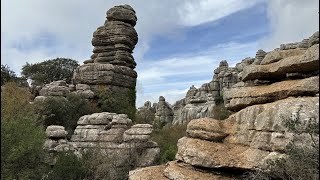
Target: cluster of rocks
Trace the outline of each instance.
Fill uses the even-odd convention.
[[[214,117],[214,112],[213,107],[216,105],[215,98],[219,98],[222,94],[224,90],[229,88],[233,85],[238,82],[238,75],[239,71],[237,68],[229,67],[227,62],[228,61],[224,60],[220,62],[219,67],[214,70],[213,80],[211,82],[203,84],[199,89],[192,85],[186,94],[185,98],[179,100],[173,105],[171,105],[167,102],[165,102],[165,98],[161,96],[159,97],[159,101],[157,105],[155,114],[156,118],[156,122],[160,122],[164,124],[184,124],[188,122],[193,119],[201,118],[206,117]],[[142,107],[141,109],[146,109]]]
[[[72,151],[76,154],[80,154],[78,153],[78,149],[71,143],[67,140],[67,132],[63,126],[53,125],[46,127],[46,131],[45,133],[47,137],[47,138],[44,144],[44,149],[48,151],[47,163],[51,165],[54,165],[56,160],[55,159],[55,153],[59,152],[68,151]]]
[[[77,154],[80,154],[90,149],[98,149],[105,154],[106,157],[112,157],[113,164],[117,164],[115,168],[119,168],[118,171],[123,170],[122,166],[126,166],[129,160],[135,159],[134,167],[143,167],[153,165],[157,159],[160,152],[160,150],[156,142],[150,140],[150,135],[153,130],[152,125],[148,124],[138,124],[132,125],[132,120],[128,118],[126,114],[119,114],[104,112],[100,113],[96,113],[80,117],[77,123],[78,124],[69,142],[66,138],[67,132],[65,131],[63,126],[48,126],[46,132],[48,138],[45,143],[44,147],[51,153],[51,163],[54,164],[53,158],[55,152],[68,151],[72,151]]]
[[[95,95],[95,93],[89,88],[91,87],[85,84],[77,84],[75,85],[71,84],[67,84],[66,81],[62,80],[57,80],[59,81],[54,81],[48,84],[46,84],[42,87],[38,87],[39,89],[39,96],[36,96],[34,100],[34,102],[44,101],[47,98],[45,97],[54,96],[65,97],[69,95],[70,94],[75,94],[80,96],[85,99],[93,99]]]
[[[176,155],[176,161],[172,161],[164,165],[148,167],[131,171],[129,179],[133,180],[142,178],[147,180],[154,176],[158,179],[241,179],[240,175],[244,173],[259,169],[270,159],[281,158],[286,158],[285,150],[288,144],[294,140],[298,144],[304,146],[310,146],[315,142],[319,142],[318,134],[312,138],[307,132],[307,125],[313,123],[319,123],[319,46],[318,42],[307,47],[302,54],[300,48],[280,50],[276,49],[268,53],[261,62],[268,58],[270,63],[264,64],[244,66],[242,71],[238,76],[242,80],[228,89],[224,90],[223,95],[226,107],[236,112],[224,120],[216,120],[212,118],[204,118],[191,120],[187,126],[186,135],[178,141],[178,151]],[[292,120],[301,125],[299,134],[291,130],[285,124]],[[317,39],[315,34],[310,39]],[[274,51],[282,51],[279,55]],[[293,79],[292,74],[296,74]]]
[[[172,108],[172,106],[167,102],[166,102],[164,97],[162,96],[159,97],[159,102],[157,103],[155,115],[155,119],[153,123],[155,125],[159,125],[161,127],[167,124],[171,124],[173,120],[174,114]]]
[[[129,98],[128,96],[123,96],[135,90],[137,74],[134,69],[136,64],[132,55],[131,54],[138,41],[138,35],[134,28],[137,20],[134,9],[128,5],[120,5],[112,8],[107,11],[107,19],[103,26],[98,27],[96,31],[93,33],[92,44],[94,46],[93,53],[90,60],[86,60],[83,65],[79,66],[75,71],[73,78],[73,82],[76,84],[88,84],[94,93],[103,92],[108,92],[114,96],[118,97]]]

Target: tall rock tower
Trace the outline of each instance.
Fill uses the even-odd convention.
[[[76,70],[73,77],[73,84],[85,84],[89,85],[92,91],[96,93],[104,92],[113,98],[117,98],[121,97],[119,100],[123,102],[128,102],[131,106],[135,108],[135,90],[137,74],[134,69],[136,64],[132,55],[133,50],[138,41],[138,36],[134,27],[136,24],[137,18],[134,9],[128,5],[120,5],[112,8],[107,11],[107,19],[103,26],[98,27],[96,31],[93,33],[92,44],[94,47],[91,59],[84,61],[84,65],[79,66]]]

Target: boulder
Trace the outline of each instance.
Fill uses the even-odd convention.
[[[277,100],[284,99],[291,96],[297,97],[298,96],[302,96],[306,95],[313,96],[319,92],[319,76],[315,76],[308,78],[304,79],[292,80],[283,81],[264,86],[242,87],[233,88],[228,91],[225,91],[224,95],[226,108],[230,110],[237,111],[251,105],[268,103],[269,102],[273,102]]]
[[[269,64],[263,65],[252,65],[245,67],[241,73],[241,75],[239,74],[240,78],[244,81],[258,79],[283,79],[286,77],[286,73],[297,72],[310,72],[319,70],[319,44],[316,44],[309,48],[308,48],[304,54],[300,56],[293,56],[285,58],[277,62]]]

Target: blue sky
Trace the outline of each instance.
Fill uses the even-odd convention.
[[[138,19],[136,27],[139,36],[139,40],[133,55],[138,65],[136,69],[138,73],[137,90],[137,107],[141,106],[147,100],[157,102],[159,95],[165,96],[168,102],[172,104],[183,97],[191,85],[198,87],[212,79],[213,71],[218,65],[221,60],[228,60],[230,67],[247,57],[254,57],[257,50],[261,48],[267,51],[279,47],[280,43],[285,43],[299,41],[310,36],[314,32],[319,29],[319,0],[254,0],[250,1],[242,0],[169,0],[153,1],[131,0],[105,0],[83,1],[71,0],[67,1],[61,0],[52,1],[46,0],[31,0],[27,1],[5,0],[1,3],[1,54],[2,64],[7,64],[19,75],[23,65],[27,62],[34,63],[58,57],[67,57],[77,60],[80,64],[91,57],[93,47],[91,46],[92,33],[104,23],[107,10],[115,5],[124,4],[130,4],[136,11]]]

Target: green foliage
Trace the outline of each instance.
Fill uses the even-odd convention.
[[[135,90],[127,89],[128,90],[113,91],[109,91],[109,90],[98,93],[98,102],[103,112],[111,112],[121,114],[127,114],[130,119],[134,121],[135,121],[136,108],[135,106],[136,96],[136,92]]]
[[[163,164],[169,161],[175,160],[175,156],[177,152],[177,144],[178,140],[184,136],[186,131],[187,125],[175,125],[177,126],[173,126],[161,129],[156,129],[152,132],[151,137],[153,141],[157,142],[160,148],[160,156],[158,162],[159,164]]]
[[[214,100],[216,105],[223,104],[224,103],[223,96],[217,96],[219,97],[215,97]]]
[[[219,120],[223,120],[229,117],[232,113],[225,108],[224,104],[218,104],[214,106],[213,109],[213,118]]]
[[[27,84],[26,78],[22,77],[17,77],[14,71],[13,71],[6,65],[2,65],[1,63],[1,86],[8,82],[16,82],[19,86],[24,87],[28,87],[28,82]]]
[[[77,122],[81,116],[94,113],[98,109],[93,109],[89,102],[77,95],[70,93],[66,98],[58,96],[59,97],[47,97],[44,101],[40,101],[35,103],[35,111],[39,116],[39,121],[46,127],[50,125],[61,125],[65,127],[69,135],[73,132],[77,125]]]
[[[314,118],[309,119],[309,123],[306,125],[302,125],[300,118],[300,112],[303,106],[300,106],[294,118],[286,120],[283,126],[287,127],[288,131],[295,133],[295,135],[293,139],[286,148],[285,154],[286,152],[287,157],[270,160],[266,163],[262,170],[251,173],[244,178],[248,179],[253,179],[257,180],[264,179],[266,180],[271,179],[277,179],[300,180],[319,180],[319,121]],[[311,140],[311,144],[308,144],[299,137],[302,133],[306,133]],[[301,144],[302,141],[306,144]]]
[[[153,122],[155,118],[155,113],[150,110],[146,109],[142,109],[142,110],[136,112],[135,123],[140,124],[145,124],[145,123],[149,124],[153,124]]]
[[[18,87],[18,85],[14,83],[6,83],[3,87],[1,98],[1,179],[41,179],[42,175],[47,171],[47,166],[43,161],[44,156],[43,145],[45,138],[44,129],[36,124],[35,120],[36,118],[32,112],[32,108],[29,103],[30,97],[30,93],[25,89]]]
[[[90,176],[90,172],[85,161],[88,159],[81,159],[71,152],[61,152],[57,154],[56,159],[57,160],[55,165],[53,166],[52,170],[48,175],[47,179],[52,180],[61,179],[66,179],[70,180],[75,179],[73,180],[80,179],[84,179],[89,176]]]
[[[67,83],[70,83],[73,75],[74,70],[79,66],[78,62],[75,60],[70,59],[66,58],[55,58],[57,59],[48,60],[38,63],[32,64],[26,63],[22,68],[22,72],[21,74],[25,76],[27,78],[32,80],[32,85],[41,85],[51,83],[49,82],[65,79]]]

